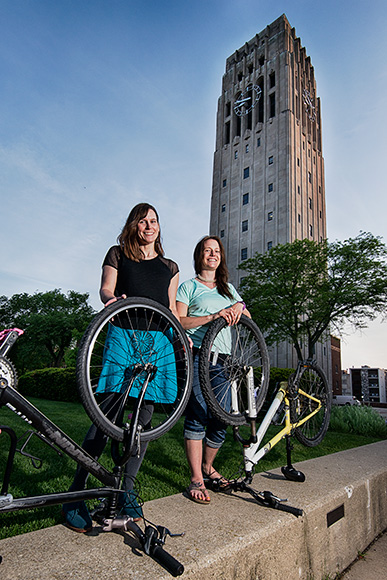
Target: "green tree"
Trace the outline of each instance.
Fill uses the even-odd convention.
[[[248,272],[241,285],[241,290],[254,319],[265,334],[268,343],[272,344],[287,340],[292,342],[299,358],[302,358],[302,344],[307,346],[308,356],[312,357],[316,343],[334,329],[339,334],[345,323],[351,323],[355,329],[366,327],[368,322],[381,313],[385,314],[387,306],[387,249],[381,238],[362,232],[358,236],[342,242],[338,241],[331,243],[324,241],[319,243],[305,239],[274,247],[266,254],[258,254],[241,264],[240,268]]]
[[[26,332],[16,344],[11,354],[20,371],[24,371],[47,367],[59,367],[63,365],[65,356],[71,359],[71,354],[75,349],[87,325],[95,313],[93,309],[87,302],[89,295],[71,291],[65,294],[58,289],[50,291],[31,295],[26,293],[16,294],[9,298],[0,296],[0,324],[2,328],[19,327]]]

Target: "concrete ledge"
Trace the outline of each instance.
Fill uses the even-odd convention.
[[[253,486],[259,490],[268,489],[280,497],[288,497],[290,504],[304,509],[306,515],[297,519],[289,514],[264,508],[254,503],[250,496],[239,495],[211,494],[212,500],[209,506],[196,505],[181,494],[146,503],[145,514],[149,520],[168,527],[174,533],[186,531],[183,538],[168,538],[166,549],[185,565],[184,579],[251,580],[321,580],[345,569],[387,526],[387,440],[377,443],[296,464],[307,476],[306,483],[285,482],[279,470],[255,475]],[[0,572],[1,580],[67,580],[73,578],[79,580],[167,579],[172,577],[148,557],[136,550],[137,543],[130,533],[102,533],[99,527],[87,535],[75,533],[60,525],[47,529],[0,541],[0,553],[3,557]],[[338,508],[343,516],[331,525],[327,525],[327,515]]]

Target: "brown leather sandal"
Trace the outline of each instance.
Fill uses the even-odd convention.
[[[206,488],[203,483],[191,481],[191,482],[186,491],[190,499],[195,502],[201,504],[209,504],[210,502],[210,497]],[[205,499],[200,499],[199,497],[195,497],[192,492],[197,492],[199,491]]]

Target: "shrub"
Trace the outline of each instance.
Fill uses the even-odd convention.
[[[78,391],[76,381],[76,372],[74,367],[66,368],[52,368],[40,369],[32,371],[28,371],[19,378],[18,390],[25,396],[41,398],[56,401],[75,402],[79,402]]]
[[[329,429],[336,432],[351,433],[367,436],[387,438],[387,425],[385,421],[377,411],[371,407],[365,406],[333,406],[332,408]]]

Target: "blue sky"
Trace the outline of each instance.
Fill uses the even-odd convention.
[[[100,309],[98,294],[101,262],[108,248],[113,245],[131,207],[140,200],[152,202],[159,211],[166,254],[179,263],[182,281],[192,275],[192,250],[198,239],[208,231],[217,102],[227,57],[284,12],[314,64],[323,117],[323,150],[325,161],[328,235],[331,240],[354,237],[362,230],[387,238],[387,201],[384,173],[387,156],[387,116],[384,102],[387,88],[386,34],[387,6],[384,0],[360,3],[332,1],[174,0],[165,1],[99,0],[0,0],[0,155],[2,234],[0,262],[0,295],[56,289],[89,292],[92,305]],[[385,348],[387,325],[376,322],[364,334],[348,332],[342,343],[343,367],[366,365],[387,367]]]

